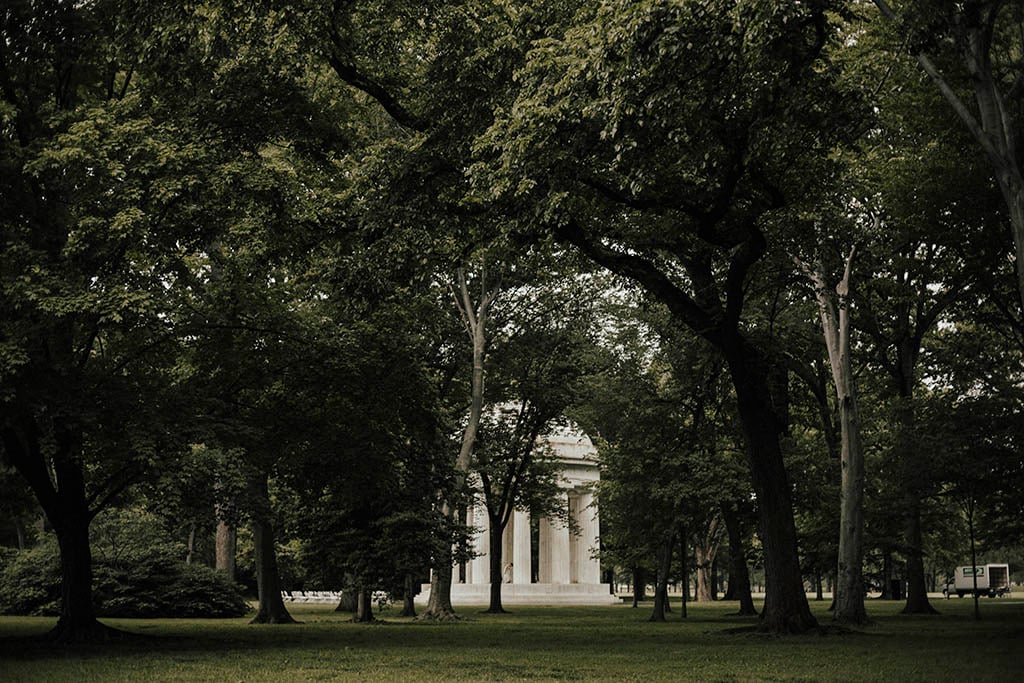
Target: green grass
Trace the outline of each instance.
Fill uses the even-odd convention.
[[[436,681],[541,680],[615,681],[935,681],[1019,681],[1024,673],[1024,599],[983,600],[981,622],[971,619],[971,600],[934,601],[943,614],[936,617],[899,617],[900,602],[870,602],[873,625],[855,632],[782,638],[728,631],[754,622],[727,615],[736,603],[691,604],[687,621],[680,621],[676,611],[667,623],[648,623],[649,605],[635,610],[627,605],[601,608],[518,608],[508,615],[481,615],[476,608],[460,610],[472,620],[451,624],[419,624],[384,613],[385,624],[367,625],[348,624],[328,606],[295,605],[292,613],[305,623],[295,626],[250,626],[243,620],[106,620],[115,627],[156,637],[101,646],[53,650],[11,639],[46,632],[53,619],[0,617],[0,681],[326,681]],[[811,603],[822,623],[829,622],[824,603]]]

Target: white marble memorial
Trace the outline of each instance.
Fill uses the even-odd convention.
[[[596,450],[589,438],[578,431],[561,430],[544,438],[554,451],[561,468],[565,489],[563,503],[579,529],[579,535],[572,534],[567,526],[541,518],[537,522],[538,540],[537,575],[533,575],[533,566],[530,516],[525,512],[515,511],[503,534],[502,549],[503,578],[502,601],[503,605],[526,604],[545,605],[577,604],[581,605],[610,604],[618,602],[607,583],[601,583],[600,564],[594,555],[599,545],[599,517],[592,490],[599,477]],[[489,550],[488,517],[480,504],[467,510],[467,521],[479,530],[473,540],[473,547],[478,556],[466,564],[462,572],[458,566],[453,570],[452,600],[454,604],[486,605],[489,601]],[[425,584],[416,602],[427,603],[430,584]]]

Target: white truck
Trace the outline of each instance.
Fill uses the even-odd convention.
[[[942,591],[947,599],[954,594],[961,598],[967,595],[973,595],[976,589],[978,596],[1000,597],[1010,593],[1009,570],[1008,564],[987,564],[978,567],[966,566],[957,567],[952,579],[947,582]]]

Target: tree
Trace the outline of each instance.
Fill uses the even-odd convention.
[[[514,511],[519,509],[566,523],[567,512],[560,504],[565,502],[565,495],[559,486],[559,470],[553,452],[543,444],[543,435],[556,425],[557,413],[552,416],[544,407],[527,398],[518,403],[491,406],[481,425],[480,437],[475,448],[473,467],[480,489],[479,503],[485,508],[487,520],[487,549],[490,592],[487,613],[503,613],[501,590],[504,579],[503,536]]]
[[[951,114],[942,108],[937,94],[920,82],[913,69],[899,61],[884,64],[873,59],[877,35],[863,34],[853,51],[862,88],[877,106],[876,125],[865,135],[863,151],[847,160],[847,175],[854,205],[867,206],[879,215],[879,221],[861,234],[862,262],[873,277],[864,281],[852,324],[867,335],[873,362],[883,370],[893,401],[895,437],[890,441],[898,468],[895,472],[903,514],[901,550],[907,561],[907,604],[907,613],[932,613],[925,581],[922,511],[933,485],[916,426],[916,397],[922,386],[921,360],[929,351],[936,327],[960,300],[981,297],[978,282],[990,278],[1000,220],[993,208],[999,201],[983,171],[984,160],[973,153]],[[898,89],[879,87],[885,83],[900,84]]]
[[[281,61],[294,43],[272,42],[259,32],[235,29],[260,23],[253,14],[229,14],[212,4],[203,13],[175,4],[101,1],[85,3],[14,2],[3,12],[0,84],[3,105],[2,242],[3,402],[0,429],[5,455],[28,481],[61,540],[65,610],[53,635],[62,640],[107,637],[110,633],[95,622],[90,600],[89,520],[136,480],[153,471],[155,463],[187,451],[193,416],[178,363],[181,341],[202,335],[189,306],[207,282],[204,268],[226,226],[253,223],[274,210],[275,189],[262,186],[262,211],[255,211],[254,187],[241,181],[251,169],[280,168],[266,151],[282,131],[315,125],[293,70]]]
[[[864,502],[864,457],[851,352],[850,283],[855,247],[846,258],[843,277],[835,287],[836,297],[832,296],[823,268],[819,262],[814,269],[798,260],[799,264],[813,284],[832,373],[840,419],[841,457],[842,480],[837,580],[834,619],[841,623],[863,624],[867,621],[862,574],[863,562]]]
[[[802,632],[816,625],[803,593],[789,491],[779,440],[781,422],[771,398],[771,364],[742,324],[751,282],[771,243],[772,215],[809,187],[806,173],[839,141],[823,132],[848,130],[849,101],[835,88],[827,50],[832,32],[826,2],[796,5],[714,3],[684,4],[608,2],[585,7],[559,35],[536,42],[519,74],[517,100],[500,110],[491,131],[479,140],[478,184],[527,213],[526,205],[538,205],[540,227],[610,270],[635,281],[668,307],[673,316],[720,351],[732,377],[749,451],[748,458],[761,516],[769,580],[762,626],[771,632]]]
[[[173,375],[173,285],[181,259],[202,241],[204,222],[196,208],[199,180],[217,155],[213,148],[190,144],[200,133],[175,115],[180,101],[152,99],[152,62],[133,67],[168,18],[156,12],[131,25],[132,3],[51,4],[44,10],[35,3],[17,2],[5,8],[0,26],[0,94],[3,100],[2,166],[0,338],[0,367],[4,388],[0,406],[0,434],[5,457],[27,481],[58,537],[63,574],[61,618],[50,637],[63,641],[109,637],[112,633],[95,620],[91,597],[90,520],[158,460],[181,452],[176,419],[182,412]]]
[[[451,552],[453,532],[450,517],[435,507],[434,492],[451,486],[451,440],[444,435],[433,374],[423,362],[425,355],[415,316],[385,303],[378,305],[375,315],[363,310],[357,319],[334,318],[334,324],[346,324],[342,334],[327,345],[320,368],[329,371],[323,379],[309,381],[302,400],[309,423],[282,479],[297,493],[301,506],[294,514],[316,577],[362,596],[357,621],[371,621],[370,596],[379,589],[396,596],[410,592],[411,577],[423,576],[432,557]]]
[[[597,491],[602,517],[602,559],[607,563],[628,568],[633,572],[635,582],[642,584],[648,567],[655,571],[655,602],[651,620],[664,621],[669,571],[679,529],[685,522],[683,514],[686,503],[681,495],[686,476],[685,457],[678,436],[685,428],[667,401],[659,401],[656,371],[647,372],[638,362],[640,358],[626,356],[610,363],[608,370],[588,381],[587,399],[574,414],[586,431],[594,436],[601,466],[601,479]]]
[[[1021,126],[1021,105],[1024,101],[1024,62],[1021,58],[1024,42],[1020,27],[1024,21],[1024,9],[1017,3],[1000,0],[971,0],[960,3],[941,3],[930,0],[913,0],[900,4],[896,10],[885,0],[873,0],[884,18],[894,23],[901,38],[987,158],[1007,209],[1015,252],[1018,294],[1024,317],[1024,154],[1018,137]],[[963,79],[970,84],[966,87],[960,86]],[[969,96],[973,96],[973,104],[968,104]]]
[[[452,493],[456,496],[464,494],[474,446],[480,423],[484,402],[485,357],[487,342],[486,331],[491,307],[500,291],[500,276],[497,283],[488,283],[486,263],[481,269],[479,278],[480,294],[475,303],[470,293],[465,272],[461,267],[457,272],[457,289],[453,289],[455,300],[470,339],[472,352],[469,414],[462,431],[462,440],[455,463],[456,479]],[[443,551],[436,557],[431,576],[431,591],[427,608],[420,618],[439,619],[451,619],[455,614],[451,601],[452,562],[450,547],[447,552]],[[453,517],[459,508],[452,497],[447,497],[442,493],[442,515]]]
[[[1016,498],[1024,468],[1024,449],[1022,445],[1020,398],[1019,390],[996,395],[954,396],[950,391],[936,392],[929,398],[926,416],[931,428],[929,442],[941,445],[942,456],[937,463],[946,481],[942,493],[954,501],[967,527],[967,544],[971,566],[977,566],[979,546],[984,547],[1000,536],[1005,539],[1006,528],[1001,528],[1000,516],[1002,505],[1011,498]],[[974,593],[974,618],[980,618],[977,589]],[[1019,523],[1016,530],[1019,536]]]
[[[981,553],[1009,549],[1018,545],[1024,533],[1020,515],[1021,501],[1018,494],[1024,473],[1020,412],[1022,403],[1020,377],[1020,350],[1001,343],[1000,330],[980,325],[973,319],[979,317],[973,303],[962,302],[954,311],[953,321],[939,335],[933,363],[936,382],[924,398],[922,416],[928,445],[941,444],[941,458],[935,468],[941,483],[938,497],[954,501],[964,513],[971,509],[975,523],[974,538]],[[960,543],[951,550],[962,558],[946,565],[963,563],[962,553],[971,547]]]
[[[756,616],[757,612],[753,602],[748,563],[748,553],[746,547],[748,517],[754,518],[753,510],[747,510],[749,502],[741,499],[722,503],[722,516],[725,524],[728,541],[729,567],[729,581],[727,591],[723,599],[728,600],[739,600],[738,616]]]
[[[217,522],[217,509],[227,514],[227,499],[232,500],[234,509],[243,496],[247,483],[239,455],[195,444],[171,466],[162,468],[151,481],[142,482],[137,489],[138,504],[148,509],[163,522],[165,530],[170,536],[183,542],[186,549],[183,559],[188,564],[201,561],[203,546],[213,539]],[[232,509],[232,518],[239,516]],[[229,578],[234,581],[233,573]]]
[[[557,466],[550,451],[544,445],[543,436],[559,426],[563,414],[575,400],[582,379],[593,360],[593,302],[589,291],[574,281],[576,275],[556,276],[553,266],[550,274],[524,278],[530,283],[507,289],[502,306],[495,310],[496,336],[489,355],[490,394],[474,455],[473,468],[479,479],[488,518],[490,591],[489,612],[501,612],[501,587],[503,582],[502,537],[514,510],[519,509],[557,519],[566,519],[565,494],[559,487]],[[546,264],[537,270],[547,271]]]
[[[605,342],[607,358],[604,371],[588,380],[587,398],[573,414],[595,439],[603,472],[598,492],[602,513],[602,546],[607,562],[635,570],[650,568],[655,572],[655,604],[651,620],[664,621],[673,554],[682,545],[681,560],[685,569],[688,559],[686,549],[699,530],[708,532],[697,544],[706,557],[698,571],[705,571],[704,586],[710,587],[711,555],[716,552],[722,532],[719,508],[732,503],[746,492],[733,471],[731,459],[723,453],[720,385],[722,368],[700,341],[677,329],[660,305],[647,303],[642,312],[614,309],[606,326],[613,331]]]

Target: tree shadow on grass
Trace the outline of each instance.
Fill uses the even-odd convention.
[[[806,632],[798,634],[782,634],[763,631],[759,624],[713,631],[706,631],[707,634],[716,635],[742,636],[746,635],[771,639],[780,638],[814,636],[822,637],[831,636],[866,636],[873,635],[861,630],[837,624],[821,624]]]

